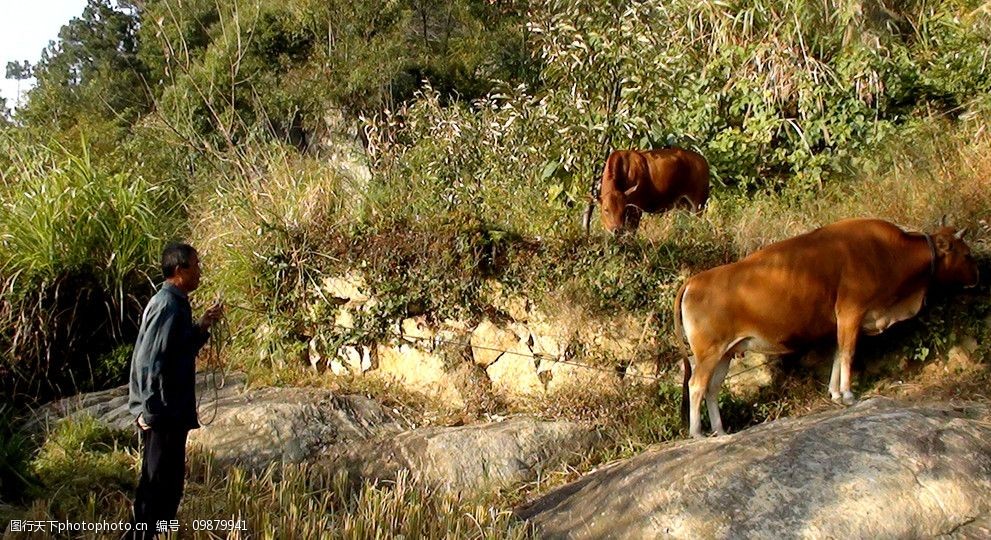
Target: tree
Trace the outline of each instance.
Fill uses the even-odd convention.
[[[38,85],[28,93],[23,109],[19,108],[18,115],[26,125],[71,130],[79,123],[108,122],[125,128],[150,109],[151,101],[146,92],[144,78],[147,71],[138,57],[137,33],[139,22],[136,12],[117,7],[108,0],[89,0],[81,16],[73,19],[61,28],[58,41],[49,43],[34,71]]]
[[[16,61],[9,61],[6,66],[6,79],[16,79],[17,84],[14,100],[15,107],[20,99],[20,81],[31,78],[33,76],[32,67],[28,60],[24,60],[20,63]]]

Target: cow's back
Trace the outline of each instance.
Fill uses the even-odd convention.
[[[643,153],[649,164],[650,189],[643,191],[644,198],[650,199],[642,202],[645,211],[662,211],[672,207],[682,201],[688,202],[693,208],[700,209],[704,207],[709,195],[709,166],[704,157],[695,151],[676,147],[651,150]]]

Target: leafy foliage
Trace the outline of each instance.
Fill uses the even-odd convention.
[[[57,41],[51,42],[34,68],[37,84],[28,94],[26,103],[17,109],[17,120],[71,147],[78,144],[84,134],[96,143],[98,155],[113,153],[115,145],[120,143],[131,124],[150,109],[151,101],[147,91],[147,70],[138,57],[139,43],[137,35],[139,24],[137,15],[133,11],[115,7],[110,0],[89,0],[81,16],[73,19],[61,29]]]
[[[516,8],[472,0],[434,2],[405,0],[376,3],[260,0],[245,4],[196,0],[183,2],[181,9],[166,0],[155,0],[145,3],[141,39],[157,46],[144,48],[140,54],[155,79],[165,82],[157,99],[162,116],[189,139],[208,135],[214,147],[234,151],[245,140],[277,138],[305,149],[327,129],[324,117],[331,106],[356,114],[393,106],[411,97],[424,80],[433,81],[449,96],[477,97],[490,89],[490,77],[516,77],[523,68],[503,62],[504,57],[520,57],[521,44],[510,28],[518,15]]]
[[[873,3],[815,3],[763,0],[738,3],[650,2],[603,4],[585,0],[547,0],[531,7],[529,27],[542,68],[540,87],[503,89],[471,104],[439,108],[439,96],[428,89],[404,110],[382,119],[372,136],[372,148],[388,155],[379,159],[403,176],[438,182],[423,187],[432,194],[446,190],[448,205],[478,202],[487,176],[512,183],[533,206],[521,210],[533,216],[548,216],[549,201],[562,201],[569,209],[592,192],[603,159],[610,149],[678,144],[698,147],[710,162],[718,184],[751,193],[761,189],[818,189],[828,177],[853,171],[853,158],[874,147],[917,113],[942,112],[953,116],[986,107],[991,71],[978,61],[991,38],[989,19],[976,3],[903,4],[894,12]],[[506,215],[480,204],[482,216]],[[965,46],[967,52],[957,56],[950,44]],[[568,230],[558,222],[554,230]]]

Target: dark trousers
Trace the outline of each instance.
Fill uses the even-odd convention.
[[[147,534],[137,534],[136,537],[153,537],[156,531],[157,522],[163,520],[167,521],[175,519],[183,491],[185,471],[185,447],[188,433],[187,429],[160,429],[152,428],[141,432],[142,446],[142,457],[141,474],[136,491],[134,506],[134,523],[148,523]]]

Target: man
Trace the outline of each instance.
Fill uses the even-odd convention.
[[[195,392],[195,358],[209,336],[209,328],[223,316],[223,305],[216,304],[206,311],[198,323],[194,324],[188,294],[198,288],[201,274],[197,252],[188,244],[169,244],[162,253],[162,270],[165,281],[146,307],[132,357],[129,388],[129,410],[136,418],[142,441],[142,466],[134,503],[134,522],[147,524],[146,533],[137,533],[138,538],[155,536],[157,522],[175,519],[183,489],[185,469],[185,444],[189,430],[198,428]]]

